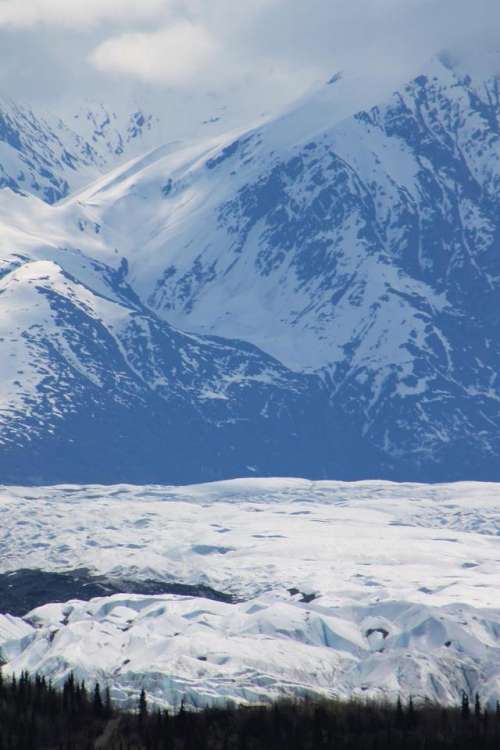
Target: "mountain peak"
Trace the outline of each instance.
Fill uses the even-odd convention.
[[[159,403],[147,383],[168,384],[174,401],[207,426],[252,423],[247,439],[235,428],[229,459],[215,458],[216,472],[249,465],[282,467],[279,451],[243,462],[236,446],[238,439],[247,447],[276,426],[281,439],[288,424],[294,457],[306,434],[316,450],[306,449],[300,460],[304,474],[428,479],[497,478],[496,456],[500,447],[500,394],[496,366],[499,356],[500,265],[498,260],[500,156],[500,94],[495,77],[477,83],[441,56],[398,87],[373,79],[344,74],[329,85],[324,82],[279,116],[251,128],[205,139],[144,149],[147,139],[155,137],[153,122],[137,109],[123,121],[101,108],[84,119],[97,143],[89,147],[100,159],[71,163],[79,181],[110,154],[110,135],[122,121],[121,142],[125,145],[130,122],[140,135],[130,138],[143,152],[130,160],[112,158],[113,168],[76,193],[55,207],[11,195],[4,206],[5,269],[33,261],[52,261],[63,269],[65,291],[47,288],[42,279],[33,282],[39,293],[50,297],[53,336],[59,342],[68,336],[89,353],[92,371],[102,371],[102,346],[115,363],[112,378],[131,382],[132,403]],[[106,419],[128,419],[103,385],[87,385],[80,389],[101,388],[93,398],[102,410],[110,398]],[[7,147],[38,167],[32,141],[29,150]],[[87,371],[73,349],[64,366]],[[207,357],[218,362],[214,381],[206,368]],[[172,325],[196,338],[174,337]],[[210,382],[201,386],[194,373],[204,373]],[[284,403],[291,422],[277,417]],[[316,425],[321,423],[320,449]],[[126,342],[115,328],[126,331]]]

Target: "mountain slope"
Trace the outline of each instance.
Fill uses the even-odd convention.
[[[5,480],[26,482],[114,480],[141,482],[152,476],[158,481],[189,481],[194,477],[207,479],[253,471],[291,473],[298,468],[321,475],[332,471],[331,433],[326,395],[318,377],[292,373],[274,359],[245,342],[184,334],[171,328],[145,308],[125,281],[126,263],[118,271],[90,259],[77,250],[39,244],[17,228],[9,241],[4,230],[2,243],[12,242],[12,252],[0,271],[0,342],[3,350],[0,366],[0,473]],[[51,209],[39,205],[39,216],[50,214]]]
[[[69,124],[52,115],[41,115],[8,99],[0,98],[0,188],[7,187],[17,192],[32,194],[51,204],[67,196],[71,191],[88,183],[120,161],[126,154],[130,159],[138,149],[146,149],[150,138],[157,128],[157,120],[151,115],[138,111],[125,118],[118,118],[116,114],[110,113],[101,105],[88,107],[75,115]]]
[[[377,475],[419,479],[500,478],[496,457],[500,449],[500,384],[497,373],[500,350],[500,258],[499,254],[500,104],[497,79],[473,79],[437,59],[429,68],[380,106],[346,117],[341,103],[345,81],[337,77],[290,112],[254,130],[221,141],[207,141],[175,150],[161,150],[120,169],[84,191],[77,199],[91,226],[98,223],[108,247],[108,262],[113,263],[111,248],[118,247],[129,263],[128,280],[146,303],[173,324],[198,332],[246,338],[296,371],[322,370],[337,421],[348,423],[359,437],[384,456]]]
[[[16,258],[54,262],[86,287],[81,258],[75,271],[68,259],[83,256],[123,303],[116,278],[146,318],[195,332],[247,341],[262,351],[237,343],[245,363],[255,355],[265,372],[268,354],[281,373],[294,403],[293,429],[268,415],[252,438],[235,433],[242,450],[266,433],[277,445],[272,462],[232,460],[232,450],[211,460],[213,477],[234,476],[257,463],[261,473],[299,473],[312,477],[358,478],[372,476],[403,480],[500,479],[500,384],[497,364],[500,357],[500,198],[500,98],[496,78],[473,79],[442,60],[435,60],[426,71],[378,106],[353,114],[346,96],[350,80],[337,76],[286,113],[251,131],[189,143],[169,143],[136,156],[53,207],[42,207],[38,201],[1,195],[3,258],[9,270]],[[78,329],[79,347],[106,362],[109,344],[91,326]],[[302,435],[304,449],[278,447],[278,435]],[[53,321],[54,332],[74,318],[71,305]],[[248,406],[236,400],[231,420],[247,419]],[[213,424],[213,405],[206,398],[196,409]],[[122,428],[105,427],[108,435],[129,433],[131,423],[123,415]],[[119,378],[110,382],[104,400],[114,404]],[[159,436],[146,430],[141,441],[156,446]],[[151,370],[138,390],[165,373]],[[208,476],[196,471],[181,474],[194,481]],[[15,274],[4,282],[12,288],[22,282]],[[25,355],[26,373],[34,361],[34,351]],[[155,470],[154,478],[180,479]],[[67,444],[74,424],[60,439]],[[179,385],[191,376],[180,370]],[[7,316],[10,297],[4,295]],[[145,347],[137,338],[132,347]]]

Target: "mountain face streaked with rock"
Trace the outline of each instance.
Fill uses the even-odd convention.
[[[56,127],[11,104],[0,110],[0,176],[5,189],[0,195],[1,320],[0,471],[8,481],[195,481],[247,474],[412,480],[500,479],[500,85],[496,78],[477,78],[438,60],[380,104],[350,113],[342,105],[348,82],[337,76],[283,115],[247,132],[187,143],[154,144],[154,119],[141,115],[124,123],[111,121],[101,139],[95,118]]]
[[[36,195],[46,202],[52,204],[68,196],[72,190],[82,186],[112,167],[118,159],[126,155],[133,156],[136,150],[147,147],[148,138],[152,136],[157,126],[157,120],[151,115],[138,111],[133,113],[124,121],[118,120],[117,115],[109,112],[102,106],[83,109],[74,115],[68,124],[57,117],[37,114],[29,108],[6,99],[0,99],[0,188],[7,187],[16,192]]]
[[[193,477],[215,478],[221,473],[273,472],[292,473],[296,466],[307,468],[308,451],[315,450],[317,466],[329,461],[325,437],[327,402],[316,377],[294,373],[250,344],[181,333],[163,322],[145,308],[119,273],[66,249],[63,260],[21,260],[7,269],[0,281],[0,335],[4,358],[0,368],[2,376],[2,396],[0,469],[3,481],[43,481],[47,475],[57,482],[90,480],[93,476],[110,483],[116,475],[139,484],[151,476],[186,483]]]

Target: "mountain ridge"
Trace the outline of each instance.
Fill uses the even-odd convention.
[[[346,82],[338,76],[288,112],[248,131],[184,144],[170,143],[137,156],[50,208],[29,198],[8,199],[5,190],[3,257],[7,267],[26,249],[23,262],[35,260],[64,264],[79,257],[77,281],[88,284],[85,262],[115,292],[127,287],[126,309],[132,293],[146,318],[154,316],[157,326],[190,331],[217,349],[210,336],[232,339],[247,367],[252,358],[250,344],[260,350],[261,367],[270,354],[280,365],[292,401],[298,380],[303,401],[291,432],[300,434],[304,446],[299,473],[313,477],[455,480],[500,478],[500,385],[496,365],[499,357],[500,239],[500,90],[496,77],[477,82],[439,59],[382,104],[352,114],[337,105]],[[213,478],[235,475],[254,463],[239,461],[233,467],[216,458]],[[260,473],[280,474],[277,445],[274,466],[259,463]],[[273,434],[273,419],[266,419],[264,433]],[[258,443],[257,433],[242,442],[247,446]],[[145,343],[136,337],[134,359]],[[183,388],[183,372],[172,389]],[[208,478],[195,472],[192,481]],[[57,324],[64,330],[64,314]]]
[[[35,112],[29,105],[15,103],[11,98],[0,96],[0,188],[9,188],[18,193],[36,195],[49,204],[54,204],[66,197],[76,189],[90,182],[126,156],[131,157],[137,149],[145,148],[158,126],[158,120],[153,115],[138,110],[123,118],[108,110],[101,104],[90,104],[65,120],[55,114]]]

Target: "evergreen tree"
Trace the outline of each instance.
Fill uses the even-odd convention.
[[[93,709],[95,717],[101,717],[103,714],[103,705],[99,683],[97,682],[95,686],[93,698]]]
[[[400,696],[398,696],[396,707],[396,725],[400,727],[402,727],[404,723],[404,715],[403,708]]]
[[[147,699],[146,694],[144,687],[142,688],[139,699],[139,718],[142,723],[147,717],[148,713]]]
[[[113,714],[113,710],[109,686],[107,686],[105,691],[104,710],[104,714],[106,718],[110,718]]]
[[[81,700],[82,704],[84,704],[88,702],[88,693],[86,685],[84,680],[81,681],[80,688]]]
[[[410,696],[408,706],[407,715],[408,721],[408,725],[410,728],[414,728],[416,724],[416,713],[414,705],[412,696]]]
[[[480,697],[478,693],[476,693],[475,698],[475,716],[476,718],[480,718],[482,713],[482,709],[481,704]]]
[[[468,695],[467,695],[464,690],[462,694],[461,711],[461,715],[463,719],[465,719],[469,718],[470,714],[470,710],[469,699]]]

